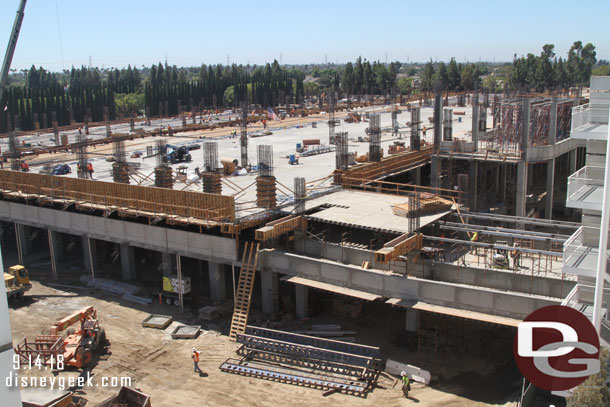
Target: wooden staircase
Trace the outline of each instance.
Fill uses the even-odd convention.
[[[245,333],[251,302],[252,292],[259,253],[260,243],[250,242],[246,242],[244,249],[242,260],[242,264],[236,291],[234,310],[232,318],[230,333],[230,340],[235,341],[237,333]]]

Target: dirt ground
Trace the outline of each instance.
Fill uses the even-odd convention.
[[[21,338],[44,333],[53,322],[80,308],[91,305],[97,309],[99,319],[107,334],[110,344],[108,352],[95,358],[91,372],[94,386],[76,390],[76,394],[88,400],[87,406],[93,406],[117,393],[118,389],[98,387],[103,377],[131,377],[131,385],[152,396],[153,406],[203,406],[249,405],[260,406],[288,405],[319,406],[331,405],[436,406],[474,407],[492,405],[515,406],[516,396],[496,389],[507,383],[483,363],[459,356],[421,355],[410,358],[406,352],[395,352],[391,356],[398,360],[408,360],[410,364],[433,366],[433,375],[442,377],[429,387],[415,383],[408,399],[403,398],[399,383],[393,378],[382,375],[376,388],[366,399],[337,393],[324,398],[323,391],[220,372],[218,366],[228,358],[235,356],[237,345],[219,332],[226,332],[229,319],[202,324],[192,312],[179,313],[176,307],[156,304],[145,306],[129,302],[104,292],[95,292],[80,286],[74,278],[62,279],[61,283],[74,287],[58,286],[32,269],[33,287],[24,303],[11,306],[10,315],[15,345]],[[165,331],[141,327],[141,322],[151,313],[173,315],[175,320],[182,323],[203,325],[204,330],[198,338],[193,340],[172,340],[170,333],[177,322],[172,323]],[[389,337],[380,337],[377,330],[358,325],[358,342],[370,344],[389,341]],[[193,346],[202,352],[200,365],[206,375],[200,376],[194,373],[190,356]],[[49,371],[22,369],[20,375],[53,376]],[[74,368],[58,373],[59,377],[77,376],[82,373]],[[326,323],[323,316],[318,322]],[[481,374],[472,374],[473,369]]]

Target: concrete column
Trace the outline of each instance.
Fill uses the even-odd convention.
[[[98,261],[96,240],[87,236],[82,236],[82,240],[84,260],[85,268],[88,273],[94,276],[94,272],[98,265]]]
[[[553,193],[554,189],[555,164],[555,159],[553,157],[547,164],[546,194],[545,217],[547,219],[552,219],[553,201],[554,197]]]
[[[135,248],[126,243],[121,243],[120,247],[121,271],[123,280],[130,281],[136,279],[135,250]]]
[[[555,145],[557,136],[557,98],[553,96],[551,103],[549,122],[549,145]]]
[[[526,203],[528,172],[528,164],[523,160],[518,161],[517,176],[516,204],[515,215],[517,216],[526,217]]]
[[[520,143],[520,147],[522,152],[522,156],[521,158],[525,160],[527,157],[527,151],[529,144],[529,136],[530,114],[530,103],[529,98],[524,98],[522,105],[522,130],[521,128],[522,137]]]
[[[279,284],[278,275],[276,272],[266,271],[261,271],[262,301],[262,306],[263,312],[270,314],[276,313],[279,309]]]
[[[472,106],[472,126],[471,128],[472,140],[474,143],[474,151],[478,151],[478,147],[479,119],[479,109],[478,96],[478,92],[475,92],[473,99]]]
[[[419,311],[414,309],[408,308],[406,310],[406,318],[405,329],[410,332],[418,332],[419,320]]]
[[[209,261],[208,264],[210,287],[210,296],[213,301],[220,301],[226,299],[226,279],[223,265],[221,264]]]
[[[507,178],[508,164],[500,164],[499,170],[500,169],[501,170],[500,181],[500,201],[502,202],[506,202],[506,194]]]
[[[436,188],[440,187],[440,178],[439,180],[440,174],[439,168],[440,166],[440,160],[437,156],[433,155],[431,157],[431,173],[430,177],[431,187]],[[421,185],[421,180],[420,178],[420,182],[417,183],[417,185]],[[419,167],[418,170],[420,170]]]
[[[166,252],[162,252],[162,266],[163,276],[166,277],[171,277],[173,274],[175,259],[174,255],[170,253]]]
[[[296,298],[295,300],[296,304],[296,318],[300,319],[306,318],[308,315],[308,287],[300,284],[295,284]]]
[[[478,176],[478,162],[475,160],[469,160],[469,170],[468,179],[469,187],[468,185],[469,201],[469,211],[477,211],[477,196],[478,192],[477,190],[478,184],[477,186]]]
[[[31,253],[32,249],[31,242],[29,238],[30,232],[30,228],[23,224],[14,223],[17,242],[18,257],[20,263],[24,263],[27,256]]]
[[[416,185],[421,185],[421,167],[419,167],[415,169],[415,181]]]
[[[61,232],[54,231],[48,228],[48,232],[51,236],[49,241],[52,242],[55,259],[56,261],[60,261],[64,259],[63,235]]]
[[[577,148],[569,152],[570,156],[569,155],[570,163],[569,161],[570,169],[569,174],[571,175],[576,172],[577,168],[576,170],[577,162],[578,150]]]

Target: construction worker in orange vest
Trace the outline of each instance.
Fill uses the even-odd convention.
[[[88,174],[89,172],[89,177],[92,178],[93,171],[94,173],[93,167],[91,162],[89,162],[87,166]]]
[[[203,373],[200,369],[198,365],[200,359],[200,355],[198,350],[195,348],[193,348],[192,351],[192,359],[194,363],[194,372],[201,374]]]

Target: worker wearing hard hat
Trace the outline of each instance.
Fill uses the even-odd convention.
[[[198,364],[200,359],[200,355],[199,351],[195,348],[193,348],[192,351],[192,359],[194,363],[194,372],[201,374],[203,373],[199,367]]]
[[[408,393],[410,389],[410,380],[406,372],[407,371],[401,371],[401,377],[403,385],[402,388],[403,394],[405,398],[408,398]]]

